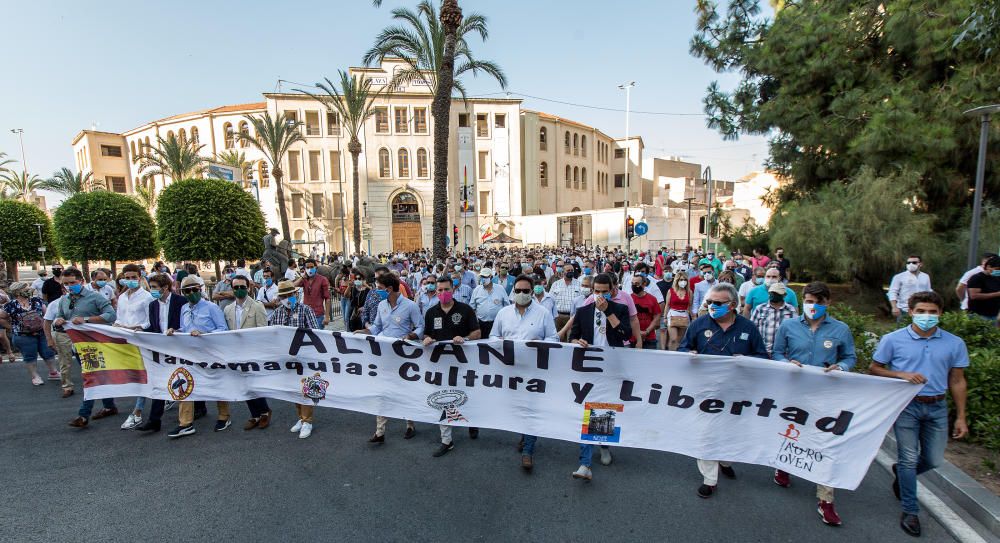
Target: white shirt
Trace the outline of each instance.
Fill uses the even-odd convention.
[[[745,301],[746,297],[751,289],[757,285],[754,280],[756,278],[750,278],[752,279],[743,282],[740,286],[738,292],[741,302]]]
[[[959,281],[959,284],[967,286],[970,279],[975,275],[984,271],[983,266],[978,266],[970,270],[969,270],[963,274]],[[968,293],[967,291],[961,303],[961,310],[968,310]]]
[[[908,310],[908,301],[911,295],[917,292],[929,291],[932,290],[929,275],[923,272],[919,271],[915,274],[908,271],[904,271],[894,276],[890,284],[888,296],[889,301],[895,301],[898,308],[903,311]]]
[[[573,303],[578,296],[582,294],[581,285],[580,281],[575,278],[568,285],[565,279],[560,279],[552,284],[549,293],[552,297],[555,305],[555,312],[569,314],[573,309]]]
[[[38,277],[32,282],[31,287],[35,291],[37,296],[41,298],[41,289],[44,282],[47,278]]]
[[[235,326],[239,327],[242,321],[242,317],[244,309],[246,302],[246,298],[244,298],[242,304],[238,299],[232,303],[235,307]]]
[[[295,280],[297,277],[297,271],[292,269],[293,268],[287,268],[285,273],[284,276],[285,280]]]
[[[154,300],[149,292],[141,288],[130,294],[128,290],[119,295],[117,304],[115,324],[124,327],[138,327],[145,328],[149,326],[148,309],[149,303]]]
[[[169,293],[166,297],[162,297],[157,301],[159,313],[161,333],[165,335],[169,327],[169,313],[170,297],[173,295]]]
[[[597,346],[608,346],[608,343],[606,333],[608,323],[607,322],[607,316],[601,311],[595,309],[593,322],[594,326],[593,337],[593,341],[592,345]]]
[[[50,322],[55,320],[59,305],[63,296],[61,296],[47,306],[45,312],[42,319]]]
[[[115,289],[109,284],[107,282],[104,286],[97,289],[94,288],[92,283],[89,282],[84,284],[85,289],[98,292],[105,296],[105,298],[112,302],[115,296]]]
[[[278,299],[278,286],[272,282],[270,287],[261,286],[258,290],[255,299],[263,303],[270,303]],[[273,314],[274,309],[265,307],[265,312],[268,319]]]
[[[244,268],[236,268],[234,272],[234,278],[235,276],[239,276],[241,275],[245,277],[249,280],[253,280],[252,279],[251,275],[248,269]]]
[[[498,285],[494,285],[488,290],[484,285],[479,285],[474,290],[471,297],[470,303],[480,321],[494,321],[498,312],[505,306],[510,303],[504,288]]]
[[[500,310],[496,316],[490,338],[506,339],[559,341],[552,314],[547,309],[539,304],[532,303],[525,310],[523,315],[518,311],[516,305],[509,305]]]

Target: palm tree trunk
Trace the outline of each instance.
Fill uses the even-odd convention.
[[[278,167],[273,167],[273,175],[275,179],[276,187],[276,194],[278,201],[278,208],[283,237],[291,243],[291,236],[289,223],[287,213],[282,180],[283,175],[281,169]]]
[[[352,170],[353,212],[353,234],[355,253],[360,255],[361,249],[361,226],[360,198],[359,193],[360,189],[359,184],[359,165],[360,143],[354,148],[354,142],[350,142],[350,151],[352,159]],[[346,255],[346,247],[345,249],[345,257]]]
[[[457,29],[461,22],[462,12],[456,0],[443,0],[440,13],[440,19],[445,35],[443,56],[437,78],[437,88],[432,104],[432,114],[434,118],[434,185],[433,208],[432,239],[433,254],[436,259],[446,259],[448,252],[446,240],[448,225],[448,179],[450,112],[451,96],[454,80],[454,61],[457,37]]]

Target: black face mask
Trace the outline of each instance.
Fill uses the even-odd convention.
[[[640,294],[644,291],[644,287],[643,286],[633,285],[632,288],[632,292],[636,294]]]
[[[771,303],[780,303],[784,301],[784,295],[774,292],[770,292],[769,295],[769,299]]]
[[[60,277],[62,273],[62,270],[60,269],[54,268],[52,271],[53,278],[54,277]]]
[[[575,271],[567,271],[569,272],[565,272],[564,274],[566,278],[573,279],[575,276]]]

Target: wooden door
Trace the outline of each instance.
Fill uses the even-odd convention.
[[[422,237],[421,224],[418,222],[401,222],[392,224],[393,250],[406,252],[422,250]]]

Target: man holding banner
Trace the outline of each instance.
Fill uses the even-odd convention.
[[[489,339],[513,339],[558,342],[558,336],[553,318],[550,311],[539,304],[533,303],[532,297],[533,281],[529,276],[521,274],[516,280],[512,292],[513,305],[506,306],[498,312]],[[538,436],[522,434],[518,449],[521,454],[521,467],[529,473],[533,468],[533,451]]]
[[[739,299],[737,289],[729,283],[717,283],[710,288],[704,298],[709,310],[708,314],[698,318],[690,324],[679,346],[677,351],[687,351],[693,354],[732,356],[746,355],[765,359],[769,359],[762,337],[754,324],[748,319],[736,314]],[[698,468],[703,477],[703,483],[697,491],[700,498],[709,498],[714,492],[717,485],[719,472],[731,479],[735,479],[736,475],[730,464],[712,460],[697,459]]]
[[[278,297],[281,303],[268,320],[268,326],[286,326],[303,329],[322,329],[321,324],[313,309],[301,301],[297,299],[298,289],[292,281],[285,280],[280,282],[278,286]],[[290,432],[299,434],[301,440],[309,437],[313,428],[314,405],[304,405],[296,403],[296,411],[299,418],[295,425],[290,428]],[[257,409],[267,409],[266,402],[259,404]]]
[[[424,317],[424,337],[423,344],[427,346],[437,341],[452,341],[457,344],[480,339],[481,332],[475,310],[470,306],[453,299],[453,282],[446,276],[441,276],[437,283],[437,292],[440,302],[427,310]],[[439,424],[441,436],[441,444],[439,448],[432,456],[439,457],[454,449],[451,427],[447,424]],[[469,432],[470,438],[475,440],[478,436],[478,428],[470,427]]]

